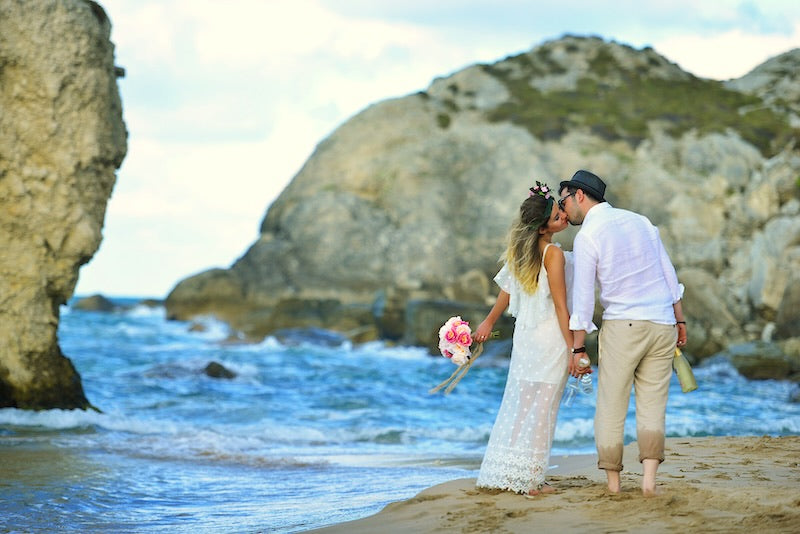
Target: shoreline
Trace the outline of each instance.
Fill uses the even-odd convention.
[[[664,461],[659,470],[657,484],[659,495],[647,499],[640,494],[641,471],[636,443],[627,444],[624,451],[621,494],[614,495],[607,492],[604,472],[596,468],[596,455],[553,456],[550,463],[559,466],[549,471],[547,479],[557,488],[555,493],[530,498],[508,492],[475,489],[475,478],[456,479],[426,489],[410,499],[389,504],[377,514],[365,518],[306,531],[329,534],[353,533],[490,532],[672,532],[676,530],[714,532],[742,532],[763,529],[773,532],[800,532],[800,436],[748,436],[735,437],[667,438]]]

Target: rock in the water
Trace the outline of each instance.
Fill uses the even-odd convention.
[[[785,288],[779,304],[776,316],[776,333],[783,338],[788,338],[800,336],[800,272],[795,270]]]
[[[778,344],[758,341],[731,346],[716,355],[728,359],[738,372],[747,378],[757,380],[773,379],[784,380],[789,378],[800,369],[796,366],[795,362],[784,354]]]
[[[114,48],[110,40],[110,21],[101,7],[94,2],[79,0],[39,0],[32,2],[0,0],[0,205],[0,336],[0,407],[15,407],[27,409],[84,408],[89,406],[77,372],[58,346],[59,307],[73,295],[80,266],[89,261],[99,247],[106,206],[116,179],[115,173],[125,156],[127,139],[116,80],[118,71],[114,64]]]
[[[236,377],[236,373],[228,369],[220,363],[216,362],[210,362],[204,369],[204,373],[208,376],[214,378],[231,379]]]
[[[199,333],[205,332],[209,329],[207,327],[204,323],[194,322],[189,326],[188,331],[191,332],[201,332]]]
[[[338,347],[349,340],[343,335],[333,331],[316,328],[290,328],[276,331],[273,336],[284,345],[301,345],[306,343],[310,343],[316,345],[331,347]]]
[[[116,305],[107,298],[102,295],[97,294],[82,299],[75,303],[74,308],[79,310],[88,311],[110,312],[116,310]]]

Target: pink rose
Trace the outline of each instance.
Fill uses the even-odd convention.
[[[469,332],[461,332],[458,337],[458,343],[463,346],[469,346],[472,344],[472,340],[471,336]]]

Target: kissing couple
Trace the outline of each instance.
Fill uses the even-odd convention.
[[[598,468],[606,472],[609,492],[620,493],[625,421],[632,385],[635,391],[637,440],[643,472],[641,491],[646,496],[656,495],[656,473],[664,457],[666,406],[675,348],[686,344],[687,332],[681,302],[683,290],[657,229],[645,216],[612,206],[605,200],[606,183],[591,171],[579,170],[569,180],[561,181],[557,192],[539,181],[529,189],[509,232],[502,267],[494,279],[500,289],[496,302],[473,336],[479,343],[488,339],[496,320],[507,310],[515,319],[511,359],[502,402],[491,433],[476,485],[531,495],[556,491],[545,479],[561,397],[569,375],[577,377],[593,371],[580,361],[586,357],[585,336],[598,329],[593,323],[596,283],[603,312],[598,339],[598,385],[594,424]],[[570,225],[580,225],[570,253],[552,242],[553,235]]]

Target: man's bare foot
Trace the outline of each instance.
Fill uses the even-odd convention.
[[[645,497],[655,497],[661,495],[662,493],[661,489],[655,486],[649,487],[642,486],[642,495]]]
[[[614,471],[606,470],[607,480],[607,488],[610,493],[615,494],[619,494],[621,491],[621,482],[620,475],[619,471]]]
[[[652,497],[657,495],[660,493],[656,485],[656,474],[660,462],[656,459],[645,459],[641,461],[643,466],[642,493],[644,497]]]

